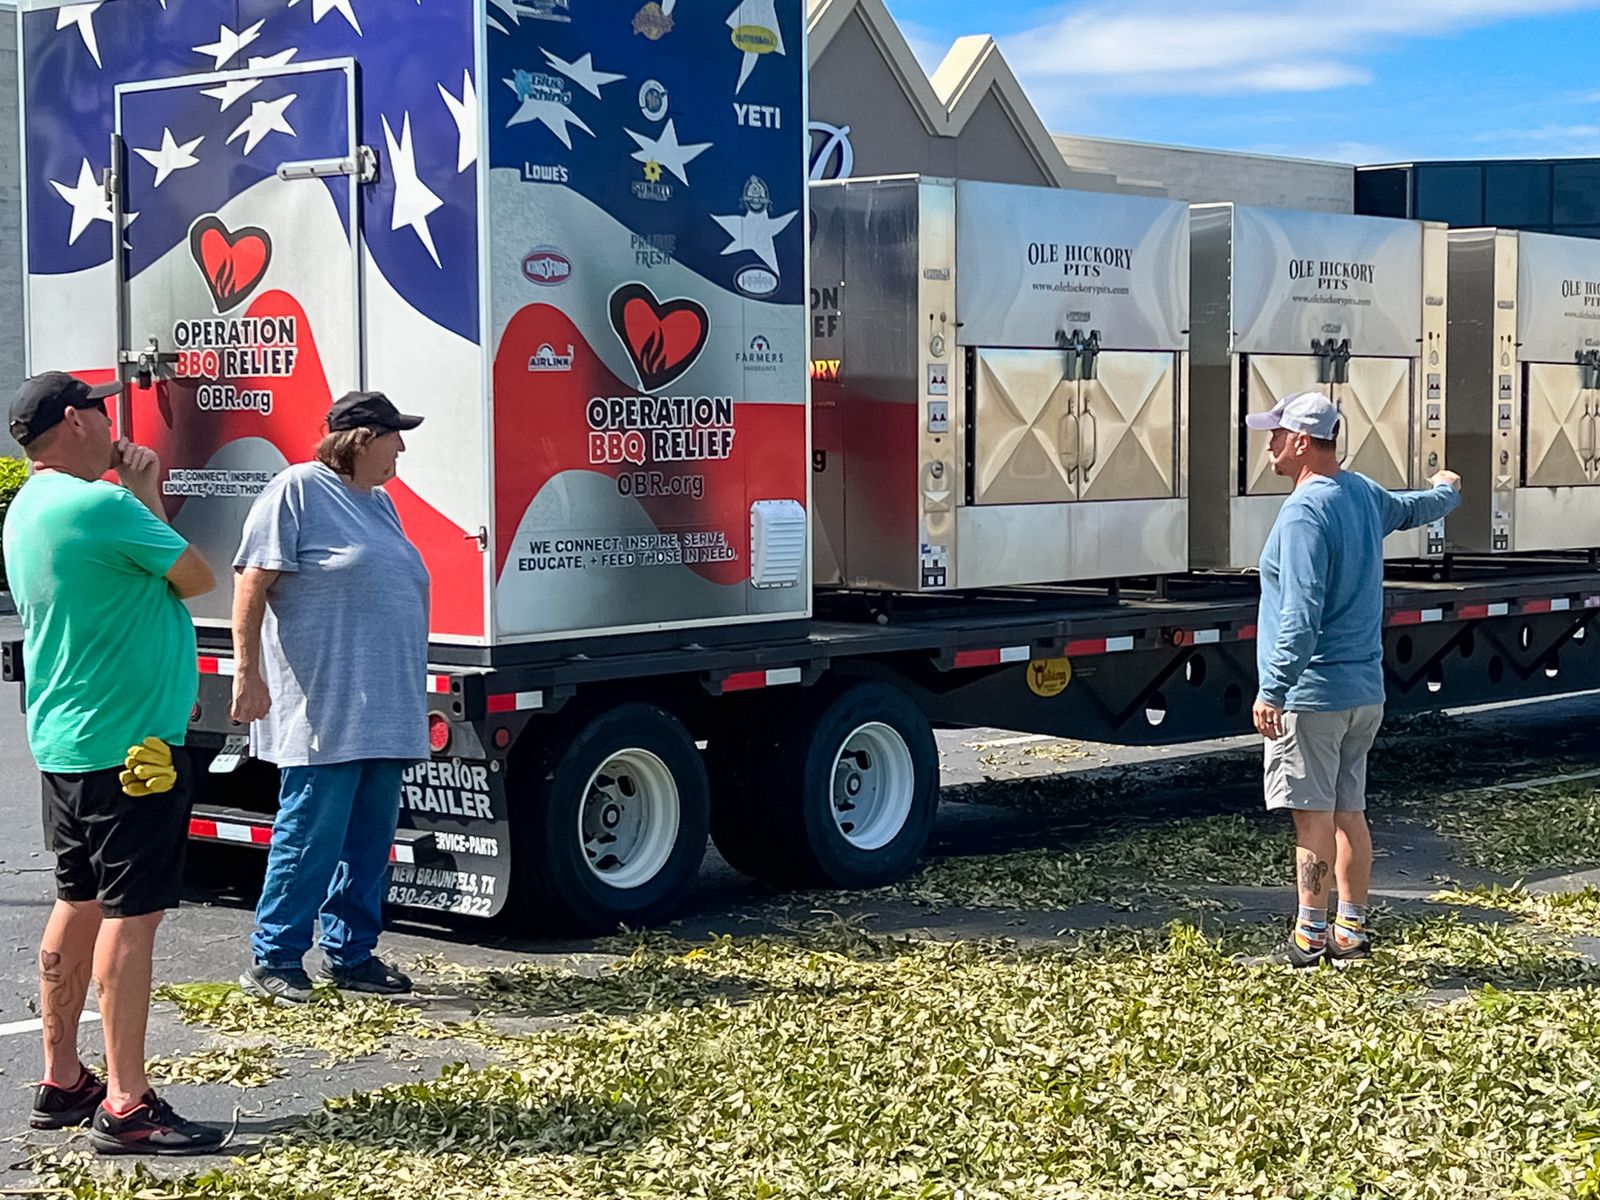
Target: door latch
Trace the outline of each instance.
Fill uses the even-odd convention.
[[[1056,345],[1066,353],[1063,376],[1066,381],[1091,380],[1097,378],[1097,361],[1101,351],[1101,335],[1099,330],[1091,330],[1086,338],[1081,329],[1075,329],[1069,336],[1063,329],[1056,332]]]
[[[174,352],[161,351],[157,337],[151,336],[146,349],[134,351],[126,350],[119,353],[119,363],[133,366],[137,385],[141,390],[150,388],[160,367],[164,365],[175,364],[179,356]]]

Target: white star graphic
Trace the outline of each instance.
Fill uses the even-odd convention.
[[[241,136],[245,136],[244,154],[249,155],[265,137],[274,132],[280,132],[296,138],[297,134],[286,118],[285,113],[289,105],[297,99],[297,94],[291,93],[276,100],[252,102],[250,115],[227,137],[227,144],[231,144]]]
[[[240,32],[236,32],[225,26],[220,26],[217,42],[193,47],[193,52],[214,56],[214,69],[219,70],[245,48],[259,38],[264,21],[257,21],[255,24]]]
[[[387,118],[383,116],[382,121],[388,152],[390,174],[394,182],[394,201],[391,231],[408,226],[414,231],[437,266],[442,266],[428,222],[428,217],[443,206],[443,201],[420,180],[416,165],[408,111],[404,116],[400,140],[397,144]]]
[[[352,8],[352,0],[313,0],[313,23],[320,23],[330,11],[337,11],[345,18],[359,36],[364,34]],[[295,7],[302,0],[288,0],[288,7]]]
[[[711,147],[712,143],[680,145],[677,138],[674,119],[669,118],[659,139],[653,139],[630,130],[624,130],[641,148],[631,156],[634,160],[646,163],[653,161],[671,172],[685,185],[689,183],[686,173],[687,164]]]
[[[111,201],[90,162],[85,158],[81,163],[77,184],[69,185],[52,180],[51,185],[61,197],[71,205],[73,214],[68,243],[73,245],[95,221],[112,222]],[[131,223],[138,213],[125,214],[126,223]]]
[[[513,0],[489,0],[490,4],[508,18],[513,25],[520,25],[520,17]],[[497,19],[491,15],[490,19],[493,23]],[[507,32],[502,25],[501,32]]]
[[[798,215],[798,210],[779,217],[773,217],[769,211],[743,213],[729,216],[712,215],[712,219],[724,229],[733,240],[721,253],[725,256],[745,251],[753,252],[770,269],[775,272],[779,270],[774,240]]]
[[[573,145],[568,125],[574,125],[594,138],[594,132],[566,106],[555,101],[531,97],[523,101],[519,109],[507,123],[508,127],[532,121],[540,121],[570,150]],[[505,83],[515,91],[518,87],[514,79],[506,79]]]
[[[592,53],[587,53],[572,62],[565,61],[547,50],[542,50],[550,65],[569,78],[580,87],[597,98],[601,96],[600,87],[624,79],[625,75],[598,71],[592,66]]]
[[[157,149],[134,148],[136,153],[155,168],[154,188],[158,188],[176,171],[197,166],[199,159],[192,153],[204,140],[204,136],[179,145],[175,140],[170,128],[164,128],[161,146]]]
[[[85,45],[98,67],[103,67],[93,20],[95,12],[101,7],[103,0],[97,2],[68,5],[58,10],[56,27],[58,31],[75,24]]]
[[[774,0],[741,0],[737,8],[728,17],[726,23],[732,31],[748,26],[770,33],[777,43],[771,52],[785,57],[786,52],[775,9]],[[762,55],[747,50],[743,56],[739,77],[736,85],[735,94],[742,90]]]
[[[256,89],[263,81],[259,79],[236,79],[212,88],[202,90],[201,94],[220,100],[220,111],[224,112],[236,102]],[[295,47],[271,56],[249,58],[248,63],[251,69],[267,68],[285,65],[292,60],[298,51]]]
[[[458,173],[463,172],[478,160],[479,146],[479,125],[477,99],[470,71],[463,71],[462,95],[459,99],[450,93],[442,83],[438,85],[439,93],[449,109],[458,131]]]

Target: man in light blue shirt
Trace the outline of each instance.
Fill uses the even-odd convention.
[[[1269,412],[1246,417],[1250,427],[1271,432],[1268,452],[1275,473],[1294,481],[1294,490],[1278,514],[1260,561],[1260,605],[1257,648],[1259,691],[1253,712],[1255,727],[1265,738],[1265,789],[1268,809],[1290,809],[1295,822],[1299,914],[1285,959],[1296,967],[1314,966],[1325,958],[1338,967],[1370,957],[1366,913],[1373,849],[1365,814],[1366,759],[1381,724],[1385,694],[1382,664],[1383,540],[1390,533],[1439,521],[1459,504],[1460,477],[1446,470],[1431,477],[1431,491],[1391,493],[1360,474],[1341,470],[1337,449],[1339,410],[1327,396],[1308,391],[1284,398]],[[1328,925],[1329,882],[1336,883],[1340,906],[1330,935]]]

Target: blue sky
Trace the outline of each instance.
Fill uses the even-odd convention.
[[[924,67],[935,67],[955,37],[978,32],[995,36],[1051,131],[1361,162],[1442,158],[1600,155],[1600,0],[1227,0],[1007,0],[986,4],[965,0],[887,0]]]

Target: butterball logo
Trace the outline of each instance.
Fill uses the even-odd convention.
[[[540,286],[557,286],[566,282],[572,274],[572,262],[564,255],[553,248],[541,247],[529,253],[522,261],[522,273],[528,281]]]
[[[780,277],[768,268],[757,266],[749,266],[737,273],[735,283],[739,290],[746,295],[754,297],[766,297],[776,291],[780,283]]]

